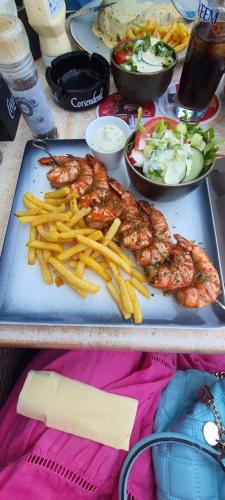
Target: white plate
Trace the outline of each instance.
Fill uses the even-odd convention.
[[[97,13],[92,13],[88,15],[72,18],[70,22],[70,31],[73,38],[80,48],[90,53],[96,52],[104,57],[110,62],[110,49],[98,38],[93,33],[91,28],[93,20],[97,17]],[[179,62],[184,60],[186,52],[186,48],[185,50],[178,54],[178,60]],[[101,0],[92,0],[88,5],[88,7],[91,7],[99,5]],[[170,0],[165,0],[166,4]],[[190,22],[188,26],[191,26]]]

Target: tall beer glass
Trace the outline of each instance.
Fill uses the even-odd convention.
[[[225,0],[205,0],[200,1],[193,27],[181,77],[176,103],[175,111],[178,118],[185,121],[197,121],[204,115],[210,102],[213,97],[218,85],[225,70]]]

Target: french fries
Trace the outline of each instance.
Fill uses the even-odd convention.
[[[141,308],[135,293],[132,285],[130,281],[127,280],[126,283],[129,296],[132,303],[133,309],[134,320],[135,324],[141,324],[142,322],[142,313]]]
[[[29,248],[28,255],[28,263],[29,265],[33,265],[35,262],[35,249],[33,248]],[[35,240],[36,240],[37,236],[37,232],[36,228],[32,227],[30,227],[30,239],[29,241],[31,242]]]
[[[43,256],[43,254],[41,250],[36,250],[37,257],[39,261],[41,268],[42,275],[45,282],[46,283],[50,285],[53,284],[53,277],[49,266],[46,262]]]
[[[27,210],[18,210],[15,214],[21,224],[30,224],[29,241],[25,244],[28,249],[28,264],[32,265],[38,261],[44,282],[49,285],[55,284],[58,289],[65,284],[84,299],[90,294],[96,294],[100,289],[100,285],[86,279],[86,271],[90,271],[103,280],[110,295],[117,306],[122,316],[126,320],[133,318],[135,324],[141,324],[142,320],[141,306],[134,289],[147,298],[151,297],[145,284],[146,278],[144,274],[134,266],[134,262],[113,240],[119,229],[122,220],[116,218],[104,235],[102,231],[88,228],[85,221],[85,216],[91,212],[90,208],[79,209],[79,202],[77,205],[77,195],[65,187],[56,191],[45,193],[43,201],[29,192],[25,194],[23,198],[24,204]]]
[[[82,235],[77,235],[76,237],[78,241],[78,242],[82,243],[88,247],[92,248],[93,250],[97,250],[101,254],[109,260],[114,262],[126,272],[129,273],[131,269],[129,264],[125,261],[119,256],[115,253],[106,247],[102,244],[92,240],[89,238]]]
[[[157,38],[171,46],[178,53],[182,52],[187,46],[190,38],[191,31],[184,22],[180,21],[175,21],[165,24],[161,24],[154,20],[146,20],[144,23],[136,25],[128,29],[126,33],[126,38],[131,39],[139,38],[143,38],[147,33]]]
[[[49,262],[52,266],[58,273],[63,279],[66,282],[79,288],[80,289],[85,289],[83,290],[88,291],[91,293],[96,293],[100,288],[99,286],[95,285],[77,277],[69,270],[59,261],[55,258],[50,256],[49,261]]]

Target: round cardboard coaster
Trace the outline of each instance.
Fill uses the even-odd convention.
[[[97,117],[108,116],[114,116],[118,117],[122,119],[129,125],[131,129],[135,129],[137,121],[137,117],[138,111],[139,106],[131,103],[123,102],[121,96],[117,93],[113,93],[104,99],[99,105],[96,110]],[[152,101],[150,104],[142,106],[143,110],[143,115],[142,122],[143,124],[150,119],[155,117],[158,113],[158,109],[156,103]]]
[[[174,112],[174,105],[179,83],[178,82],[174,82],[170,84],[167,90],[158,101],[158,105],[159,111],[162,115],[170,117],[170,118],[178,120]],[[208,123],[212,121],[217,117],[220,112],[221,108],[221,100],[218,94],[216,93],[211,101],[207,110],[205,114],[199,121],[201,122]]]

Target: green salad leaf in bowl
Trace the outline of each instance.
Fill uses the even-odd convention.
[[[205,173],[212,165],[218,156],[219,147],[221,141],[215,141],[215,133],[213,128],[205,129],[198,123],[191,124],[179,123],[167,117],[158,117],[150,120],[143,126],[141,126],[142,109],[140,107],[135,137],[133,142],[130,146],[128,157],[131,163],[135,168],[140,169],[142,174],[149,179],[155,182],[172,185],[183,184],[193,181]]]

